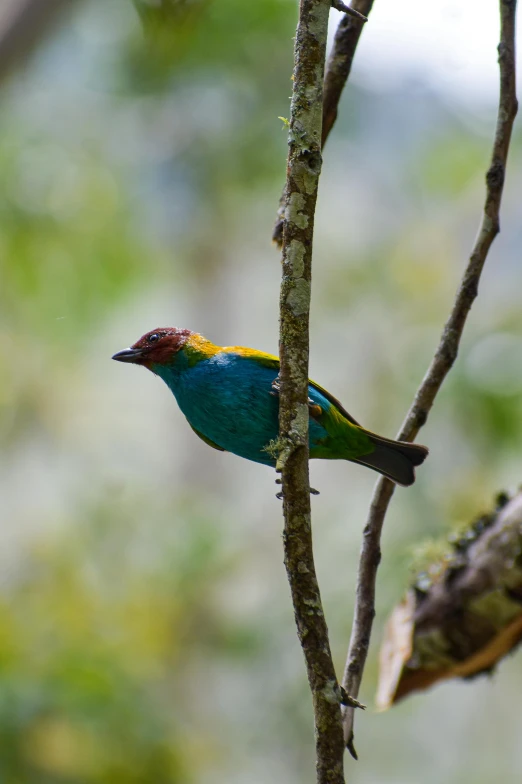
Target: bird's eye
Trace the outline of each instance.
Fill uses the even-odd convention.
[[[152,344],[153,343],[157,342],[160,338],[160,336],[158,333],[154,333],[148,337],[148,343]]]

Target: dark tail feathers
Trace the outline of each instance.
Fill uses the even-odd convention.
[[[377,436],[372,433],[368,433],[375,447],[375,452],[353,461],[372,468],[396,483],[405,486],[411,485],[415,480],[415,474],[414,467],[423,463],[428,454],[428,449],[424,446],[417,444],[391,440]]]

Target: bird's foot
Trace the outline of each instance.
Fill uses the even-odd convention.
[[[280,492],[276,493],[276,498],[279,500],[283,500],[283,493],[282,491],[278,491]],[[282,479],[280,478],[276,478],[275,482],[277,486],[278,485],[282,485]]]
[[[319,495],[321,492],[311,487],[310,488],[310,494],[313,495]],[[281,491],[276,494],[276,498],[280,500],[283,500],[283,492]],[[278,486],[282,484],[282,479],[278,477],[275,481],[275,482]]]
[[[317,404],[309,397],[307,401],[310,415],[315,419],[317,419],[321,416],[323,412],[321,406]],[[280,380],[278,375],[274,380],[271,385],[271,389],[270,393],[272,396],[279,397],[280,389]]]

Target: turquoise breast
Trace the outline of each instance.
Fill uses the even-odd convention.
[[[272,383],[277,375],[277,371],[237,354],[219,353],[190,367],[179,356],[180,361],[169,367],[157,366],[153,370],[163,378],[173,393],[181,410],[193,428],[225,450],[252,461],[273,466],[276,461],[264,450],[268,443],[278,436],[278,398],[272,394]],[[310,447],[327,436],[325,429],[311,418],[310,423]],[[309,387],[310,398],[326,410],[332,405],[315,388]]]

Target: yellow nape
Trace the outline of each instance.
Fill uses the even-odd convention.
[[[192,333],[182,349],[187,357],[190,367],[200,361],[213,356],[222,351],[222,348],[214,344],[199,333]]]
[[[236,354],[246,359],[251,359],[256,361],[263,365],[273,368],[279,368],[279,359],[275,356],[255,349],[242,346],[233,346],[221,347],[214,344],[209,340],[203,336],[197,333],[193,333],[185,345],[184,350],[191,365],[220,353]]]
[[[222,351],[226,353],[237,354],[248,359],[253,359],[258,361],[266,366],[273,367],[279,366],[279,358],[273,355],[254,349],[241,346],[229,346],[227,347],[223,347]]]

